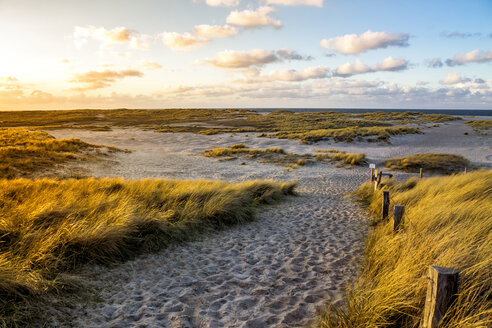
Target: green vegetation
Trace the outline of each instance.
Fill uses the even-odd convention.
[[[140,253],[155,251],[171,243],[187,240],[198,234],[227,226],[252,220],[258,205],[273,203],[294,192],[295,182],[281,183],[262,181],[254,181],[235,184],[213,181],[144,180],[130,181],[119,179],[91,179],[76,180],[27,180],[23,179],[0,180],[0,253],[0,325],[11,326],[22,324],[32,316],[41,315],[36,310],[43,302],[31,303],[50,292],[61,292],[65,287],[58,278],[59,273],[70,271],[86,263],[109,263],[130,258]]]
[[[10,129],[0,129],[0,178],[34,177],[43,171],[43,175],[54,171],[58,165],[71,161],[95,159],[95,155],[100,155],[123,150],[110,146],[105,146],[86,143],[78,139],[56,139],[44,131],[29,131],[25,129],[17,128]]]
[[[113,127],[135,127],[154,130],[160,132],[185,132],[198,133],[206,135],[224,133],[245,133],[256,132],[266,136],[280,138],[299,139],[304,142],[314,142],[330,139],[349,142],[359,139],[373,141],[388,141],[391,135],[401,134],[420,133],[418,127],[396,126],[394,124],[416,124],[439,123],[459,119],[453,116],[438,114],[423,114],[415,112],[395,113],[378,112],[358,114],[341,113],[332,111],[316,112],[302,112],[296,113],[285,110],[276,111],[263,115],[255,111],[231,109],[224,110],[202,109],[135,110],[118,109],[111,110],[38,111],[24,112],[0,112],[0,127],[11,127],[26,126],[28,121],[29,126],[46,129],[67,128],[78,128],[99,131],[108,131]]]
[[[424,306],[426,295],[428,269],[430,265],[436,265],[455,268],[460,270],[459,290],[455,301],[446,314],[442,327],[451,328],[478,327],[490,327],[492,323],[492,223],[492,171],[477,171],[470,174],[431,178],[422,180],[414,179],[399,183],[389,180],[385,188],[391,192],[391,204],[405,205],[404,228],[398,233],[393,232],[392,222],[380,222],[370,234],[366,244],[365,257],[361,274],[347,293],[346,303],[341,307],[331,307],[319,321],[319,327],[355,328],[374,327],[391,327],[414,328],[418,327]],[[376,218],[380,218],[382,192],[374,192],[373,186],[366,182],[355,195],[367,205]]]
[[[473,120],[471,121],[464,122],[471,127],[477,132],[481,134],[487,135],[489,129],[492,129],[492,120]]]
[[[427,153],[422,154],[418,154],[397,158],[393,158],[385,161],[385,166],[390,169],[395,170],[402,170],[408,172],[419,172],[420,168],[424,168],[424,171],[437,172],[446,174],[450,174],[456,172],[462,172],[466,167],[470,167],[470,162],[462,156],[453,154]]]
[[[363,165],[366,161],[365,154],[359,154],[342,152],[337,150],[316,150],[317,155],[307,154],[298,154],[285,152],[282,148],[277,147],[264,149],[252,149],[241,143],[225,148],[214,147],[213,149],[202,152],[202,156],[223,158],[226,160],[231,160],[239,158],[243,158],[251,160],[258,159],[260,163],[267,163],[285,166],[293,169],[317,162],[325,162],[328,160],[332,162],[337,162],[351,166],[358,165]]]

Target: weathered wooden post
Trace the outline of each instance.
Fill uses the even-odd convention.
[[[423,177],[423,168],[420,168],[420,179],[424,178]]]
[[[437,328],[441,321],[458,290],[458,284],[459,272],[457,269],[435,266],[430,266],[429,271],[429,280],[425,306],[424,311],[424,315],[422,321],[422,328]]]
[[[370,179],[371,183],[374,181],[374,170],[376,169],[372,168],[371,169],[371,181]]]
[[[402,222],[402,218],[404,214],[405,208],[404,206],[399,205],[395,205],[394,208],[394,231],[397,231]]]
[[[383,172],[381,170],[378,174],[377,179],[378,187],[380,183],[381,183],[382,177]]]
[[[464,173],[466,176],[467,172],[467,168],[465,167]]]
[[[390,201],[390,192],[388,191],[383,191],[383,195],[382,210],[382,220],[385,220],[388,216]]]

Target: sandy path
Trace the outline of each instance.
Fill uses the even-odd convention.
[[[107,133],[96,133],[85,131],[58,131],[53,134],[58,137],[75,136],[87,141],[110,144],[135,149],[135,153],[118,155],[118,163],[95,165],[92,169],[95,175],[124,176],[128,178],[155,177],[220,179],[234,181],[253,179],[298,180],[300,196],[290,198],[278,205],[262,209],[257,220],[248,224],[230,228],[197,241],[171,247],[157,254],[147,255],[111,268],[103,267],[90,267],[82,273],[100,291],[103,302],[93,305],[79,306],[70,313],[73,327],[300,327],[317,317],[315,312],[330,300],[336,301],[340,298],[347,281],[354,276],[355,261],[362,248],[362,241],[366,228],[362,211],[348,199],[344,198],[344,194],[355,189],[367,176],[367,169],[344,170],[325,165],[317,165],[287,172],[278,166],[253,164],[241,165],[237,162],[219,162],[201,157],[196,153],[212,144],[226,145],[246,140],[250,145],[264,147],[264,143],[279,144],[276,140],[238,136],[215,136],[207,137],[184,134],[163,134],[133,130],[120,130]],[[297,143],[280,141],[283,147],[298,147]]]
[[[348,188],[340,189],[341,184],[356,185],[361,178],[355,173],[348,184],[346,176],[323,176],[302,181],[301,195],[261,213],[259,219],[251,223],[226,230],[198,241],[172,247],[160,253],[140,258],[109,270],[105,267],[91,268],[88,277],[102,293],[103,302],[94,306],[80,307],[73,313],[75,327],[301,327],[314,317],[317,309],[325,304],[327,299],[339,300],[347,279],[354,276],[352,259],[361,251],[361,241],[365,228],[359,212],[349,200],[343,198],[343,194]]]

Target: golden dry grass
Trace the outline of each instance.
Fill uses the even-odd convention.
[[[492,129],[492,120],[471,120],[473,121],[468,121],[464,123],[470,126],[477,132],[481,134],[487,135],[489,131],[487,130]]]
[[[225,148],[215,147],[212,149],[202,152],[202,156],[211,157],[224,158],[230,160],[238,158],[245,158],[250,160],[259,159],[259,163],[267,163],[279,165],[294,169],[318,162],[326,162],[327,160],[351,167],[355,165],[362,165],[366,163],[366,158],[364,153],[348,153],[336,150],[316,150],[317,155],[307,154],[298,154],[285,152],[282,148],[278,147],[262,149],[254,149],[248,148],[245,144],[241,143]]]
[[[419,172],[420,168],[421,168],[425,171],[442,173],[447,174],[464,171],[464,169],[471,166],[470,161],[460,155],[452,154],[430,153],[419,154],[411,155],[399,158],[392,158],[384,162],[386,167],[393,170],[400,170],[408,172]]]
[[[363,153],[346,153],[345,151],[341,151],[333,149],[327,150],[316,150],[317,156],[316,154],[316,159],[319,161],[329,160],[333,162],[337,162],[348,165],[352,166],[357,165],[362,165],[366,164],[366,155]]]
[[[122,150],[112,146],[97,145],[84,142],[78,139],[56,139],[44,131],[31,131],[20,128],[11,128],[7,129],[0,129],[0,178],[34,177],[42,171],[55,171],[58,165],[71,161],[82,160],[92,158],[97,158],[94,156]]]
[[[255,181],[234,184],[212,181],[147,180],[133,181],[118,179],[52,180],[48,179],[32,180],[20,179],[0,181],[0,325],[9,326],[21,324],[36,310],[28,302],[60,287],[57,277],[60,273],[72,270],[86,263],[109,263],[130,258],[140,253],[155,251],[171,243],[187,240],[195,235],[230,225],[253,220],[255,213],[255,208],[262,204],[270,204],[294,193],[295,182],[284,183]],[[24,313],[19,315],[20,308]]]
[[[319,327],[338,327],[353,328],[376,327],[418,328],[425,301],[427,285],[427,274],[430,264],[460,269],[460,282],[457,298],[446,314],[445,321],[442,326],[447,328],[488,327],[492,326],[492,209],[492,171],[477,171],[470,174],[431,178],[422,180],[414,179],[399,183],[387,181],[385,187],[391,193],[391,206],[397,204],[405,206],[404,227],[399,233],[393,233],[392,221],[380,222],[368,236],[362,272],[348,292],[345,307],[332,307],[319,320]],[[382,196],[381,191],[375,192],[371,184],[365,183],[356,194],[369,208],[376,218],[380,216]]]

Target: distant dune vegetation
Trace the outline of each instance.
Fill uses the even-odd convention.
[[[130,110],[126,109],[111,110],[38,111],[24,112],[0,112],[0,127],[12,127],[25,126],[27,120],[30,126],[45,129],[70,128],[88,129],[98,131],[109,131],[113,127],[135,127],[154,130],[160,132],[188,132],[204,134],[234,133],[255,132],[264,137],[287,139],[298,139],[305,143],[311,143],[323,140],[330,140],[350,142],[355,140],[378,141],[388,141],[392,135],[422,133],[418,126],[405,126],[409,124],[418,125],[434,123],[440,123],[460,119],[454,116],[441,114],[424,114],[417,112],[376,112],[357,114],[344,113],[331,111],[295,113],[287,110],[280,110],[265,114],[250,110],[238,109],[217,110],[209,109]]]

